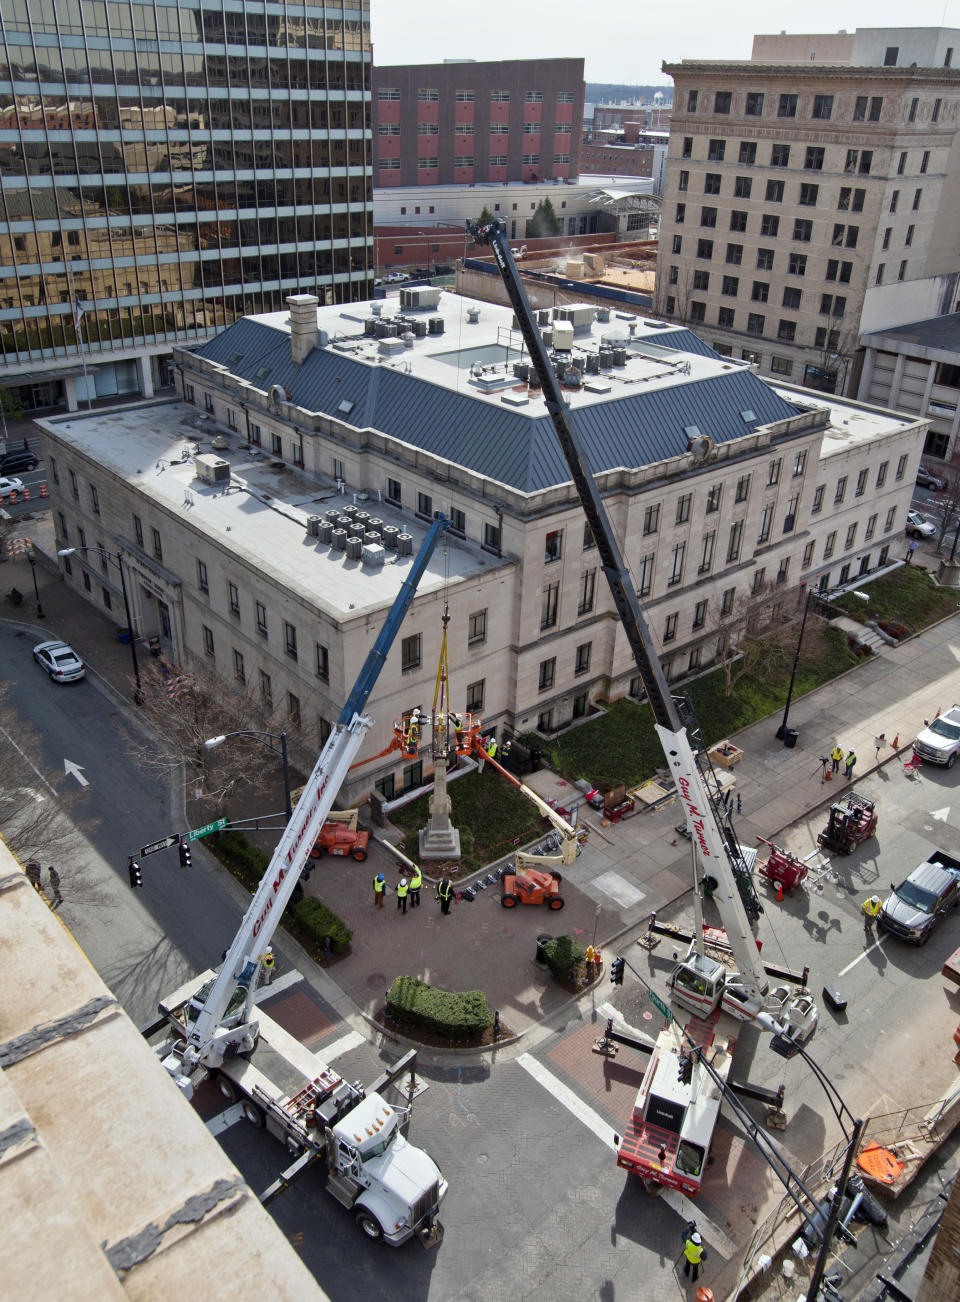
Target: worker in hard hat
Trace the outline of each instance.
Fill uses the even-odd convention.
[[[692,1268],[692,1282],[696,1282],[699,1276],[701,1262],[705,1259],[706,1253],[699,1231],[694,1230],[686,1235],[683,1248],[684,1262],[684,1275],[690,1277]]]
[[[879,896],[873,895],[865,900],[861,906],[861,911],[863,915],[865,931],[868,935],[873,933],[874,924],[882,906],[882,902]]]
[[[375,902],[375,906],[379,908],[383,908],[386,889],[386,885],[384,873],[380,873],[375,876],[373,883]]]
[[[400,881],[396,891],[398,909],[402,909],[404,916],[407,910],[408,891],[409,889],[407,878],[402,878]]]

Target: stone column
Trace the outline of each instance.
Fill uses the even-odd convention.
[[[419,832],[419,852],[421,858],[442,860],[459,859],[461,855],[459,831],[450,825],[450,816],[452,805],[447,789],[447,756],[438,756],[435,761],[434,788],[429,800],[429,817],[427,827]]]

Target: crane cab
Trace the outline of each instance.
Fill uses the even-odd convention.
[[[702,1016],[707,1015],[721,1005],[726,984],[727,969],[720,962],[694,951],[675,967],[668,980],[668,984],[677,1003]]]

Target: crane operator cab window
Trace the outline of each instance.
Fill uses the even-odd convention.
[[[679,1145],[675,1165],[676,1171],[689,1176],[700,1176],[704,1161],[704,1148],[689,1141],[682,1141]]]
[[[712,1001],[716,999],[723,987],[723,977],[713,978],[703,973],[682,965],[676,969],[673,979],[673,983],[678,992],[684,992],[699,999],[704,999]]]

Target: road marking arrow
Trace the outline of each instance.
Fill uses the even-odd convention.
[[[950,813],[950,807],[945,807],[935,811],[931,811],[930,815],[933,819],[946,822],[948,820]]]
[[[85,787],[89,785],[88,781],[83,775],[82,768],[74,762],[64,758],[64,764],[65,774],[68,776],[73,776],[81,786]]]

